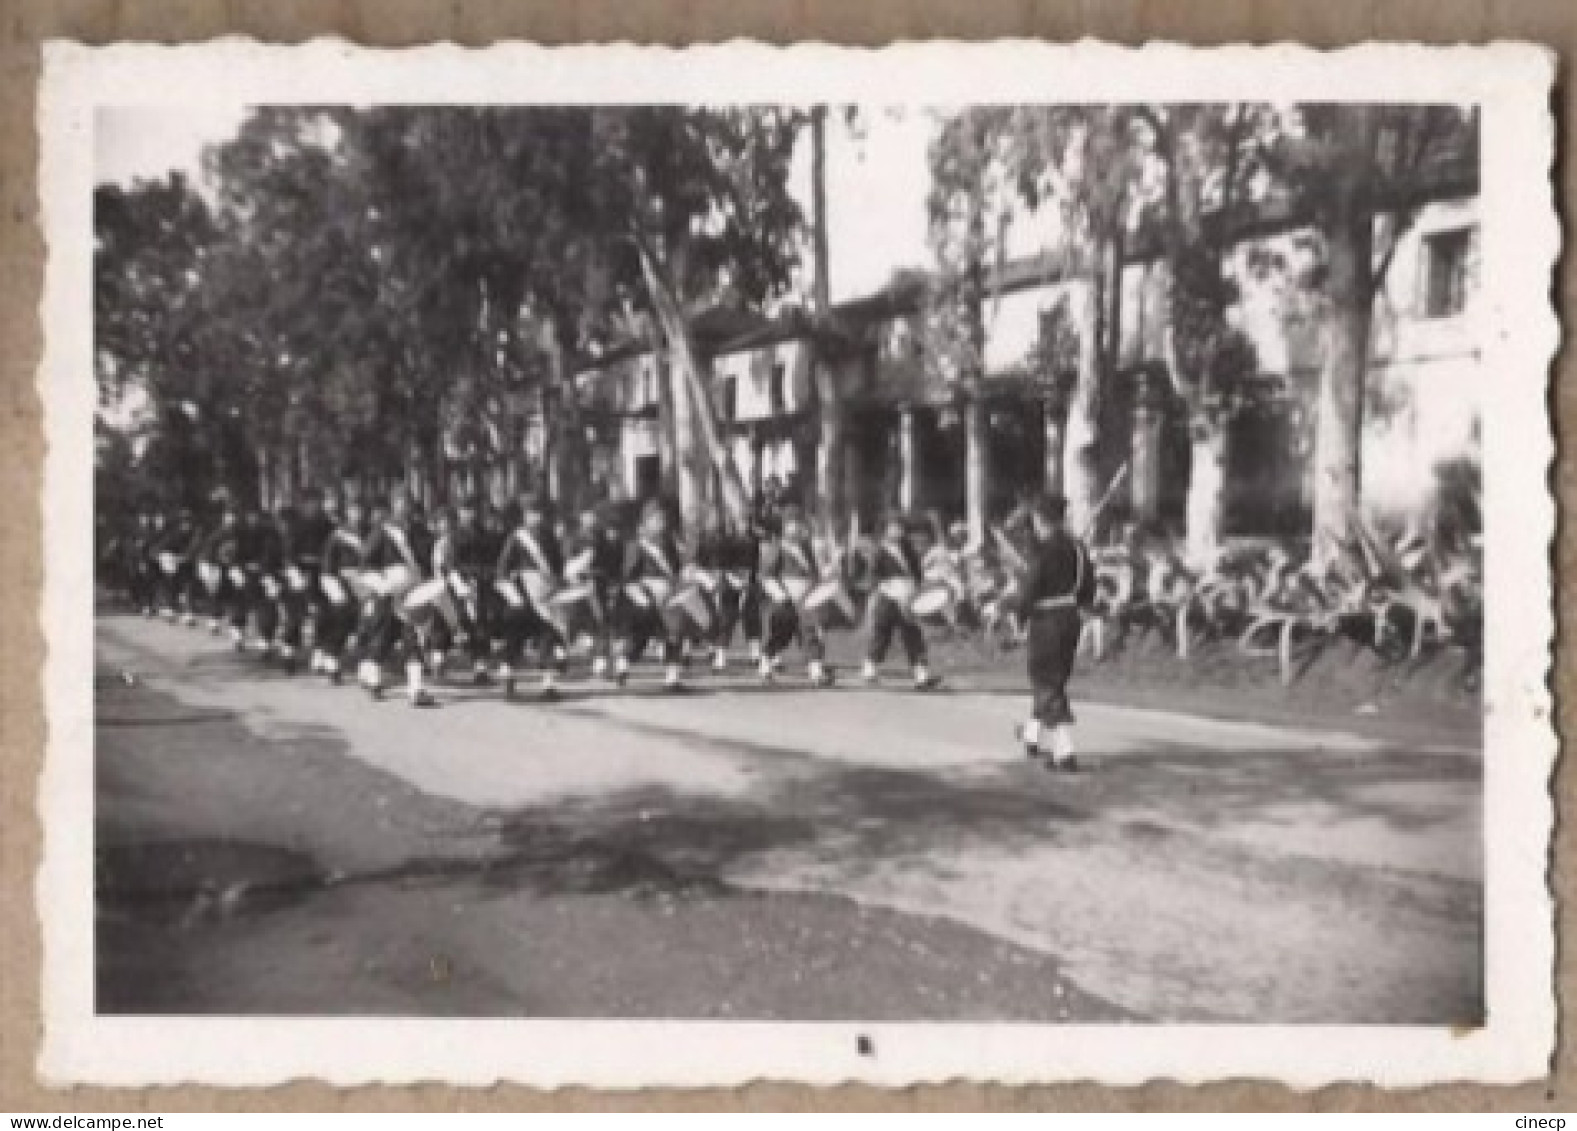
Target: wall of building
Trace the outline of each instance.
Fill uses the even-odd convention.
[[[988,376],[1022,373],[1027,367],[1040,334],[1041,318],[1075,290],[1088,285],[1081,282],[1061,282],[1023,288],[987,298],[984,305],[985,351],[985,371]]]
[[[734,421],[747,422],[766,420],[780,414],[801,411],[813,404],[812,343],[807,339],[795,338],[755,348],[717,355],[712,362],[712,378],[715,388],[731,380],[734,386]],[[775,372],[781,375],[783,405],[774,406],[772,389]]]
[[[1477,335],[1477,212],[1475,200],[1435,204],[1424,210],[1402,238],[1376,304],[1373,366],[1363,451],[1365,503],[1380,512],[1408,511],[1427,503],[1435,487],[1435,469],[1444,462],[1478,454],[1478,434],[1483,377]],[[1431,240],[1445,233],[1471,232],[1462,307],[1447,314],[1428,310],[1428,270]]]
[[[1469,256],[1461,308],[1442,315],[1429,309],[1430,241],[1441,234],[1477,229],[1476,200],[1433,203],[1423,208],[1399,240],[1375,307],[1362,455],[1362,487],[1365,506],[1385,515],[1411,512],[1428,505],[1435,481],[1435,469],[1445,461],[1476,455],[1481,388],[1480,357],[1476,337],[1477,263]],[[1260,371],[1288,375],[1291,388],[1311,394],[1323,360],[1323,314],[1314,298],[1293,282],[1316,254],[1307,233],[1290,233],[1237,249],[1230,262],[1242,294],[1233,319],[1255,344]],[[1274,266],[1255,270],[1250,260],[1270,254]],[[1386,220],[1376,222],[1382,248],[1389,238]]]
[[[598,431],[599,439],[592,453],[593,474],[598,480],[611,479],[626,498],[638,498],[642,492],[640,473],[642,461],[659,456],[661,445],[657,415],[662,359],[656,352],[643,352],[619,358],[597,368],[588,369],[577,375],[577,386],[584,405],[616,416],[615,423]]]
[[[1399,243],[1375,310],[1374,355],[1364,433],[1364,499],[1369,508],[1387,513],[1417,509],[1429,500],[1439,463],[1476,454],[1482,372],[1474,330],[1477,262],[1470,263],[1463,307],[1439,317],[1428,305],[1430,239],[1477,224],[1476,201],[1433,203],[1422,210]],[[1283,376],[1295,403],[1310,405],[1322,359],[1324,321],[1315,296],[1295,281],[1318,258],[1317,243],[1308,232],[1292,232],[1236,248],[1227,264],[1241,291],[1230,317],[1255,345],[1260,372]],[[711,364],[714,387],[733,381],[733,425],[760,425],[814,406],[813,348],[806,337],[718,355]],[[836,380],[844,390],[875,391],[881,403],[934,401],[913,317],[899,314],[872,328],[873,353],[840,361]],[[1024,373],[1040,331],[1041,317],[1085,282],[1069,281],[1021,288],[987,300],[986,368],[990,377]],[[1126,367],[1163,357],[1168,303],[1168,275],[1163,263],[1131,264],[1124,271],[1119,363]],[[650,354],[620,361],[598,380],[597,397],[625,414],[656,406],[658,360]],[[625,420],[618,433],[625,489],[635,492],[639,460],[659,454],[656,421]],[[805,473],[804,452],[779,435],[762,449],[761,477]],[[1286,453],[1253,453],[1250,461],[1285,460],[1274,497],[1291,500],[1282,480],[1309,475],[1308,446],[1288,442]],[[747,428],[738,428],[728,442],[747,483],[757,475],[757,447]],[[1237,475],[1252,483],[1266,480],[1265,468],[1237,463]],[[782,372],[782,405],[773,404],[773,371]]]

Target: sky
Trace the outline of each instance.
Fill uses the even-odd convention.
[[[210,143],[229,139],[237,132],[246,112],[243,107],[216,105],[203,106],[129,106],[100,108],[95,130],[95,182],[128,185],[139,179],[158,179],[173,171],[180,171],[195,179],[200,173],[201,150]]]
[[[880,288],[897,268],[923,266],[927,261],[925,203],[928,179],[926,152],[932,121],[923,110],[887,111],[877,109],[861,115],[861,123],[854,132],[835,114],[828,117],[827,186],[831,299],[836,301],[863,296]],[[100,109],[95,134],[96,182],[129,185],[139,179],[158,179],[175,170],[200,180],[202,148],[233,136],[245,115],[244,108],[217,104],[206,106],[130,106]],[[809,132],[791,170],[791,187],[807,216],[811,215]]]
[[[827,130],[827,191],[830,292],[834,302],[870,294],[887,282],[896,268],[925,266],[930,257],[926,242],[926,198],[929,180],[926,152],[933,124],[924,111],[862,112],[860,124],[854,132],[835,114],[829,114]],[[808,132],[795,159],[790,185],[809,217],[811,213],[811,162]]]

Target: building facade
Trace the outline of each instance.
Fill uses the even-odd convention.
[[[982,444],[987,520],[1001,517],[1021,496],[1057,479],[1065,406],[1058,375],[1046,373],[1038,348],[1048,325],[1090,298],[1091,282],[1044,258],[1007,265],[992,275],[983,304],[984,370],[977,397],[983,424],[972,434],[966,422],[968,402],[935,375],[926,355],[923,279],[902,279],[877,294],[837,305],[819,338],[803,315],[755,320],[736,335],[712,335],[703,345],[714,406],[742,481],[755,492],[769,487],[815,509],[819,411],[816,367],[824,364],[842,408],[845,505],[867,529],[885,511],[933,512],[944,520],[966,519],[970,443]],[[1406,223],[1376,298],[1362,444],[1362,496],[1366,509],[1389,516],[1416,513],[1430,505],[1442,466],[1477,459],[1480,374],[1473,320],[1478,268],[1476,199],[1466,194],[1425,204]],[[1225,535],[1304,537],[1311,519],[1314,408],[1323,356],[1325,315],[1302,278],[1318,245],[1306,229],[1290,228],[1237,243],[1226,264],[1239,292],[1228,318],[1252,345],[1262,394],[1233,413],[1225,443]],[[1095,415],[1098,482],[1107,484],[1127,465],[1126,484],[1109,508],[1112,518],[1147,517],[1182,532],[1190,470],[1189,419],[1165,372],[1169,280],[1164,262],[1151,256],[1124,264],[1112,361],[1103,375]],[[650,495],[663,483],[662,354],[647,347],[585,364],[579,380],[583,398],[603,415],[594,459],[630,498]]]

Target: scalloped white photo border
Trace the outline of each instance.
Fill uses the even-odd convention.
[[[1550,687],[1554,631],[1551,364],[1560,334],[1550,295],[1559,241],[1552,186],[1554,54],[1526,43],[1444,48],[1372,44],[1326,53],[1295,46],[1195,48],[1167,45],[925,42],[867,49],[734,43],[677,49],[625,45],[363,48],[333,39],[282,47],[235,38],[182,46],[46,44],[39,105],[40,191],[48,253],[42,315],[45,348],[38,378],[48,441],[43,490],[46,753],[38,800],[45,850],[35,889],[44,945],[42,1074],[49,1083],[262,1085],[309,1078],[340,1084],[442,1082],[459,1085],[728,1086],[755,1080],[899,1085],[961,1078],[1016,1083],[1089,1080],[1112,1085],[1257,1077],[1305,1088],[1342,1080],[1404,1087],[1442,1081],[1511,1082],[1546,1076],[1555,1041],[1554,910],[1547,877],[1553,814],[1549,784],[1557,750]],[[1495,387],[1482,401],[1487,613],[1486,618],[1484,771],[1486,1027],[1469,1031],[1405,1026],[908,1024],[493,1020],[104,1017],[93,1014],[92,442],[94,399],[91,301],[93,122],[99,106],[297,103],[849,102],[877,104],[1262,100],[1270,90],[1281,101],[1449,102],[1482,107],[1482,371]],[[859,1055],[858,1036],[870,1035],[879,1055]]]

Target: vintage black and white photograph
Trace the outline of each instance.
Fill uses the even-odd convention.
[[[51,371],[85,405],[72,602],[88,634],[76,826],[92,932],[74,943],[91,1019],[180,1024],[314,1018],[836,1023],[844,1075],[879,1066],[883,1024],[999,1023],[1118,1034],[1206,1024],[1474,1034],[1490,1024],[1495,838],[1520,818],[1485,804],[1492,761],[1522,758],[1538,788],[1549,752],[1486,738],[1497,632],[1549,599],[1548,561],[1525,573],[1492,502],[1522,488],[1535,550],[1551,506],[1542,485],[1549,433],[1508,438],[1505,412],[1541,423],[1553,322],[1548,307],[1509,311],[1493,272],[1526,269],[1519,295],[1549,286],[1548,153],[1524,148],[1534,210],[1513,216],[1487,187],[1499,123],[1489,73],[1542,94],[1548,62],[1512,49],[1410,97],[1369,94],[1326,59],[1288,84],[1245,80],[1231,97],[1178,80],[1160,96],[1024,86],[971,101],[910,89],[771,98],[721,82],[562,94],[540,73],[524,99],[432,96],[445,67],[422,67],[409,96],[292,84],[281,65],[272,97],[174,98],[154,81],[81,109],[73,145],[91,161],[75,251],[86,368]],[[1516,661],[1540,680],[1544,624],[1532,622]],[[1520,371],[1495,352],[1508,327],[1525,327]]]

